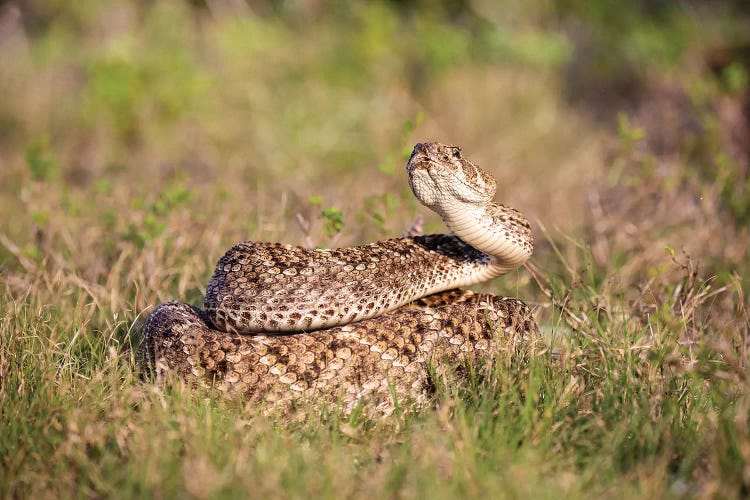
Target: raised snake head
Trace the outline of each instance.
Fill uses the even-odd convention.
[[[496,182],[490,174],[462,156],[460,147],[438,143],[417,143],[406,166],[409,183],[415,195],[423,204],[439,213],[458,203],[484,205],[492,201],[496,191]]]

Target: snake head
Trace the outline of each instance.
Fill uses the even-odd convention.
[[[438,143],[417,143],[406,166],[410,185],[416,197],[428,207],[440,213],[442,207],[456,202],[485,204],[491,202],[496,192],[496,182],[492,176],[461,155],[460,147]]]

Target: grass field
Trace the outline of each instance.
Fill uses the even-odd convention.
[[[617,1],[473,2],[246,2],[225,0],[177,2],[0,1],[0,442],[0,496],[6,497],[457,497],[742,497],[750,494],[750,381],[748,377],[750,170],[750,12],[742,2],[635,2],[625,9]],[[249,405],[178,386],[162,387],[142,382],[135,376],[132,351],[144,319],[157,303],[174,299],[199,304],[216,260],[235,242],[246,239],[342,247],[400,235],[422,213],[428,233],[444,231],[438,218],[416,203],[408,190],[403,165],[415,141],[453,142],[498,179],[498,200],[524,211],[533,224],[537,248],[529,266],[479,288],[522,298],[533,306],[544,335],[543,343],[489,359],[469,377],[440,380],[432,407],[374,420],[328,408],[293,423]]]

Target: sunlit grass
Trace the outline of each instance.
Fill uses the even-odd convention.
[[[689,327],[681,317],[642,320],[607,315],[621,305],[616,298],[598,295],[598,286],[585,280],[563,314],[550,318],[555,338],[499,353],[491,362],[458,369],[462,375],[437,377],[436,407],[375,422],[359,416],[345,418],[333,407],[330,412],[311,412],[300,422],[286,422],[239,401],[224,401],[178,386],[163,389],[140,382],[134,374],[130,349],[130,321],[115,320],[96,326],[109,313],[94,310],[86,300],[72,302],[62,295],[72,285],[64,278],[53,296],[35,292],[18,301],[4,294],[2,332],[2,450],[5,493],[77,492],[94,495],[189,494],[200,496],[243,491],[267,495],[332,495],[478,496],[499,492],[545,496],[555,491],[586,495],[624,488],[634,494],[665,494],[683,487],[696,492],[733,491],[725,481],[741,483],[744,472],[743,437],[748,433],[748,418],[740,418],[748,403],[743,353],[726,344],[732,337],[707,337],[686,345],[683,336]],[[577,329],[562,327],[571,317],[580,323]],[[552,289],[554,296],[565,297],[566,289]]]

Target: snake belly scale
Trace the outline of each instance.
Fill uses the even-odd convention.
[[[491,355],[503,337],[526,338],[538,329],[528,306],[518,299],[481,294],[456,289],[492,279],[521,266],[532,254],[532,237],[528,222],[517,210],[491,202],[497,188],[493,177],[462,156],[458,147],[434,143],[417,143],[406,167],[410,186],[421,203],[439,214],[452,233],[397,238],[352,248],[310,249],[275,243],[243,242],[234,246],[219,261],[205,293],[204,310],[176,302],[159,305],[146,322],[135,358],[144,371],[163,378],[172,372],[191,383],[212,385],[227,393],[279,404],[326,395],[339,398],[349,410],[359,402],[373,401],[376,408],[386,413],[394,407],[393,397],[424,401],[429,391],[428,364],[441,361],[458,361]]]

